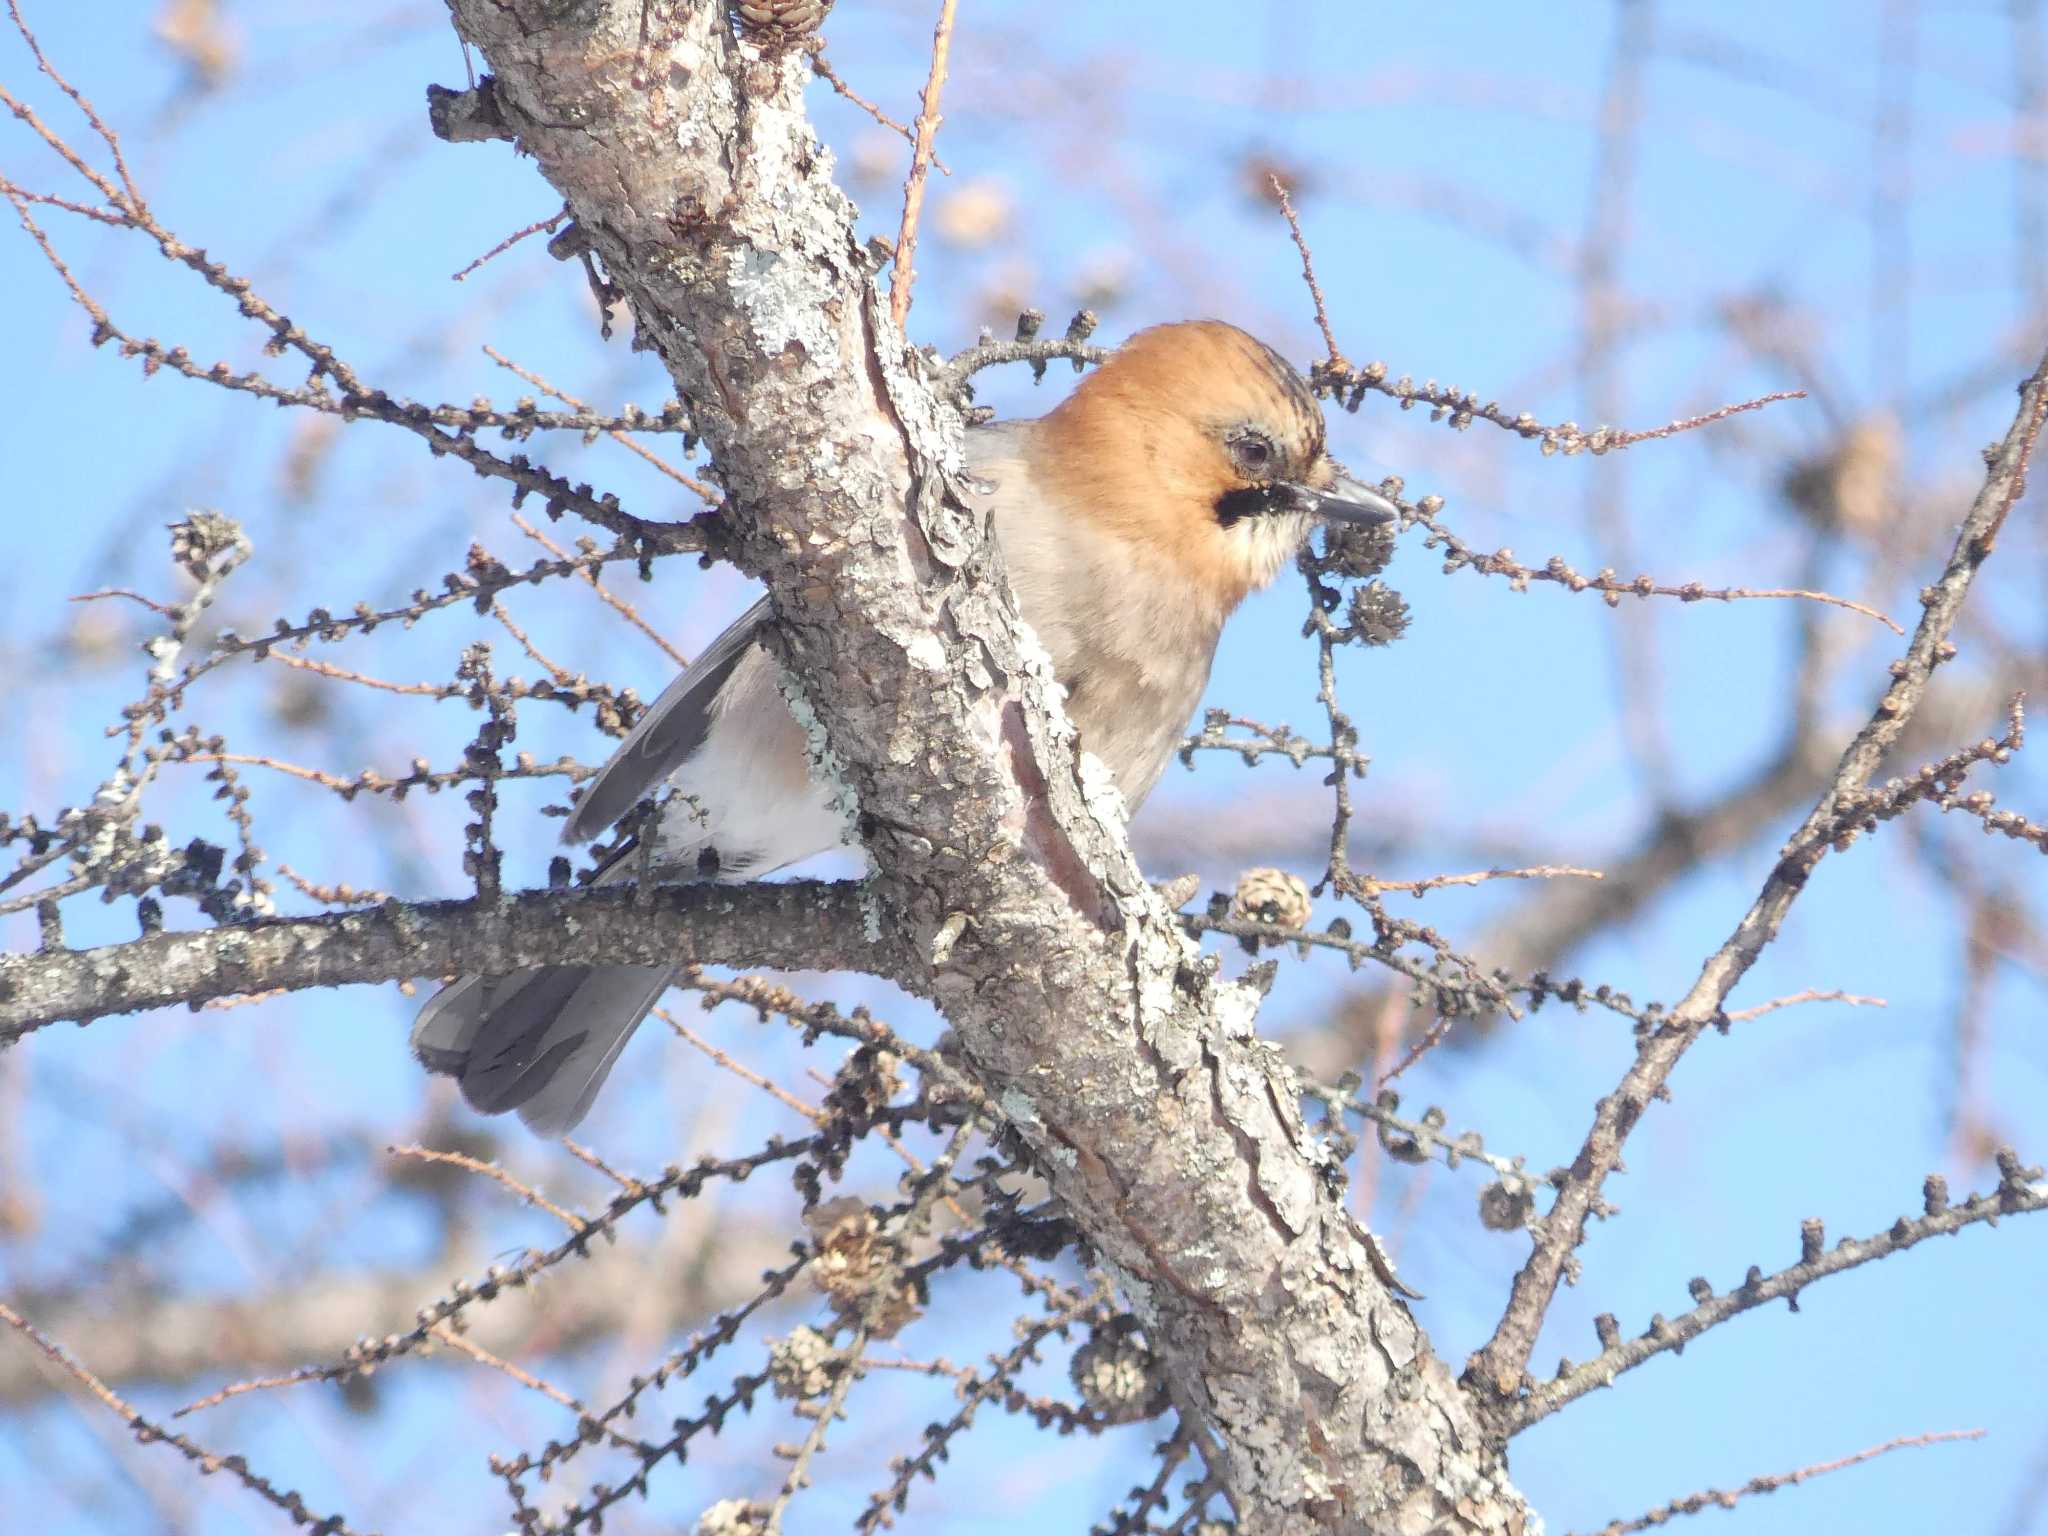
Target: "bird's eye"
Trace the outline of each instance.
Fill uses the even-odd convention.
[[[1263,477],[1272,470],[1277,453],[1270,439],[1255,431],[1246,431],[1232,437],[1229,444],[1231,454],[1238,468],[1249,477]]]

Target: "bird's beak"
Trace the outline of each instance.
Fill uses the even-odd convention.
[[[1386,497],[1346,474],[1339,472],[1334,474],[1328,487],[1320,489],[1300,484],[1291,485],[1301,510],[1329,521],[1368,526],[1384,524],[1398,520],[1399,509]]]

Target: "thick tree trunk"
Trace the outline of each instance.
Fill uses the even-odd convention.
[[[717,458],[741,561],[770,584],[793,703],[811,731],[822,770],[841,783],[876,866],[865,921],[920,961],[896,979],[934,999],[1098,1254],[1116,1271],[1164,1361],[1177,1405],[1207,1440],[1247,1531],[1516,1531],[1531,1523],[1481,1419],[1375,1269],[1322,1150],[1306,1132],[1286,1067],[1253,1035],[1254,993],[1217,980],[1144,882],[1128,848],[1117,803],[1079,759],[1042,651],[1017,619],[995,548],[945,486],[959,459],[959,419],[894,328],[800,99],[810,68],[799,52],[766,58],[735,40],[720,4],[621,0],[449,0],[459,30],[490,62],[496,111],[563,197],[633,316],[637,344],[658,350]]]

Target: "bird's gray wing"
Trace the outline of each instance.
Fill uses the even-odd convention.
[[[585,842],[612,825],[679,767],[705,740],[712,703],[729,676],[772,617],[766,596],[750,607],[665,689],[622,742],[583,795],[564,828],[565,842]]]
[[[765,596],[722,633],[657,699],[592,782],[565,825],[564,842],[586,842],[616,822],[679,767],[704,742],[712,701],[772,615]],[[1013,470],[1030,421],[1007,421],[969,429],[965,440],[969,473],[981,483],[970,488],[970,497],[980,503],[993,494],[995,478]]]

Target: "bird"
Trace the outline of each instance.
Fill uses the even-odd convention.
[[[1249,593],[1271,582],[1320,522],[1385,525],[1399,516],[1392,501],[1349,476],[1327,451],[1324,413],[1305,379],[1279,352],[1223,320],[1161,323],[1131,335],[1045,416],[968,427],[962,485],[970,504],[990,514],[1020,612],[1049,654],[1081,747],[1106,767],[1134,815],[1172,758],[1204,691],[1224,623]],[[666,784],[678,791],[651,829],[651,858],[615,857],[598,882],[632,880],[644,864],[662,879],[737,881],[757,878],[842,843],[847,822],[831,791],[811,778],[805,735],[786,704],[777,664],[761,640],[775,613],[766,597],[741,614],[646,710],[571,810],[563,841],[589,842]],[[422,1007],[411,1035],[414,1054],[429,1071],[454,1077],[469,1105],[487,1115],[514,1110],[538,1134],[561,1135],[583,1118],[628,1039],[675,976],[669,966],[576,964],[454,979]]]

